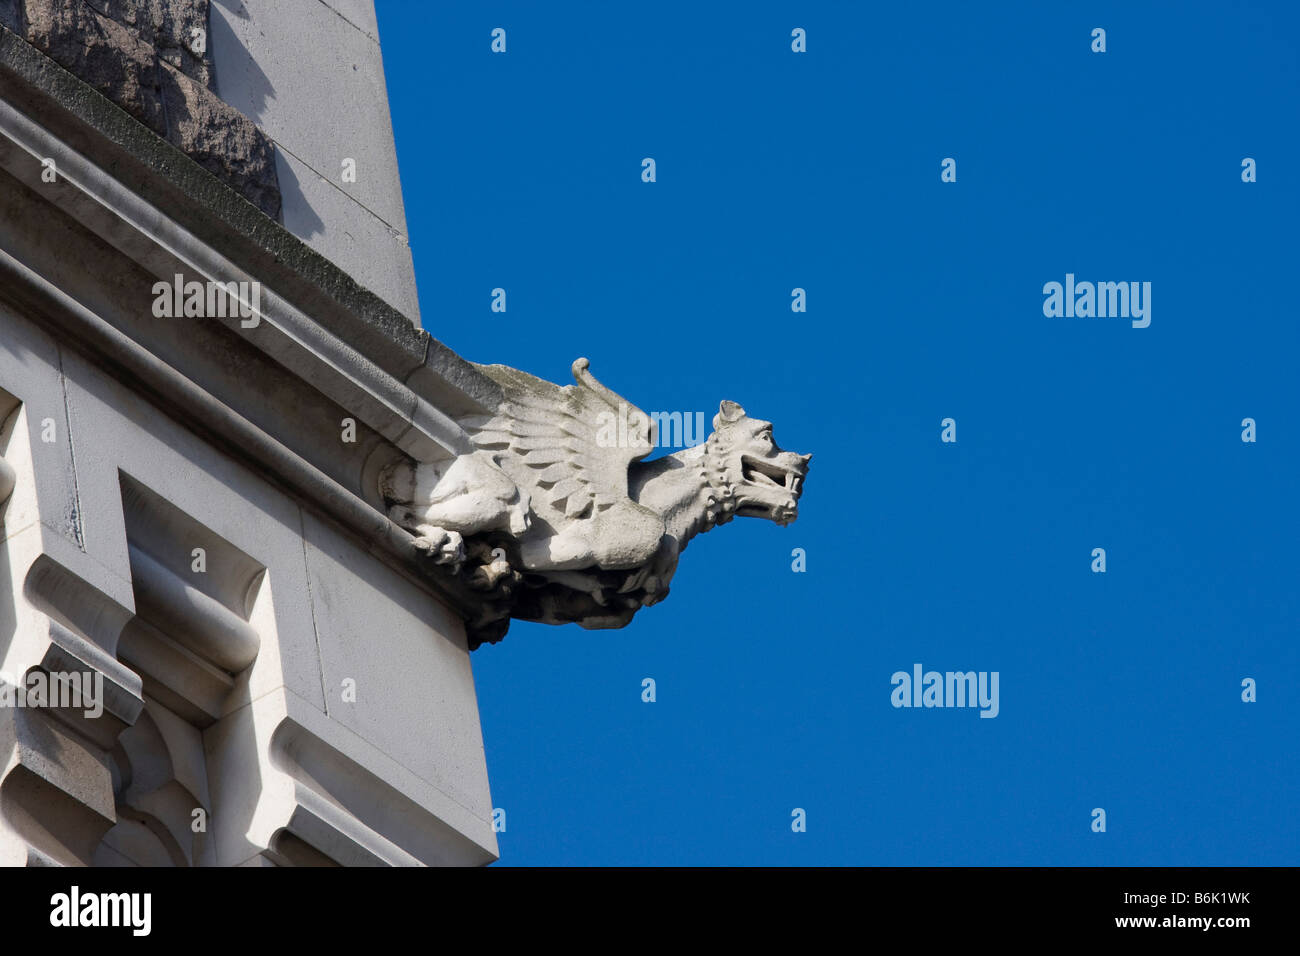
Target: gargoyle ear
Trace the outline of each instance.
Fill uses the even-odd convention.
[[[723,400],[720,404],[719,414],[722,421],[730,423],[737,421],[745,415],[745,410],[738,404],[731,401]]]

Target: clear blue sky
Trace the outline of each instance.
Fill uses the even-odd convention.
[[[567,383],[570,361],[585,354],[603,382],[646,410],[715,411],[724,397],[773,422],[782,447],[816,455],[794,526],[740,519],[690,544],[667,599],[618,632],[515,623],[505,641],[473,655],[494,804],[508,812],[501,864],[1300,864],[1297,761],[1300,612],[1300,401],[1296,290],[1300,14],[1295,3],[436,3],[378,0],[379,25],[425,328],[463,355]],[[920,662],[928,669],[1000,672],[1000,711],[892,708],[890,675]],[[1115,318],[1045,318],[1043,285],[1080,280],[1152,282],[1150,327]],[[493,287],[507,289],[508,313],[488,311]],[[791,313],[792,288],[807,289],[807,314]],[[492,28],[507,30],[506,54],[489,51]],[[939,181],[943,158],[957,159],[957,183]],[[1242,158],[1257,160],[1258,183],[1241,182]],[[940,443],[943,418],[957,420],[957,443]],[[807,54],[791,52],[792,28],[807,30]],[[1092,28],[1106,28],[1107,52],[1090,52]],[[641,182],[642,158],[657,160],[657,183]],[[1244,677],[1258,681],[1258,702],[1241,702]],[[807,549],[807,573],[791,572],[794,547]],[[1241,442],[1244,417],[1257,420],[1258,442]],[[792,809],[806,809],[807,833],[791,832]],[[1107,833],[1091,832],[1094,807],[1107,810]],[[657,702],[641,702],[642,678],[657,681]],[[1090,571],[1096,547],[1107,550],[1106,574]]]

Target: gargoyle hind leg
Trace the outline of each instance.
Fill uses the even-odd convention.
[[[459,567],[465,557],[463,535],[472,535],[491,530],[509,530],[514,533],[520,533],[528,528],[527,499],[510,504],[494,501],[486,508],[483,500],[469,495],[460,495],[430,505],[417,515],[413,510],[407,508],[394,520],[408,527],[414,525],[417,533],[416,545],[438,564],[447,564]]]
[[[522,534],[530,527],[529,499],[487,456],[475,454],[460,457],[446,465],[399,463],[383,474],[380,480],[381,489],[389,500],[397,502],[390,510],[390,519],[416,535],[416,546],[438,564],[459,568],[465,558],[463,537],[493,530],[507,530],[513,534]]]

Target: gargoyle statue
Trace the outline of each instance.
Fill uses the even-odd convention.
[[[483,588],[509,578],[513,618],[550,623],[576,622],[587,628],[622,627],[638,610],[665,598],[681,552],[693,536],[739,516],[764,517],[784,526],[795,519],[810,456],[783,451],[774,443],[771,423],[748,417],[741,405],[723,400],[706,442],[650,461],[642,461],[657,444],[654,420],[597,381],[581,357],[571,367],[577,384],[561,387],[506,366],[475,366],[501,387],[502,400],[495,412],[459,418],[474,450],[442,463],[401,462],[384,470],[379,483],[393,521],[410,531],[431,560],[478,580]],[[472,645],[504,635],[504,625],[470,634]],[[467,553],[479,566],[465,569]]]

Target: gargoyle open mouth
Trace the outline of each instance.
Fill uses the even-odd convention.
[[[801,474],[792,469],[784,468],[774,462],[743,456],[741,463],[742,478],[752,484],[776,488],[783,488],[797,498],[800,493],[799,486],[802,478]]]
[[[785,526],[797,518],[802,481],[807,471],[807,462],[803,457],[788,452],[781,452],[771,457],[741,456],[740,467],[742,482],[737,491],[736,516],[761,517]]]

